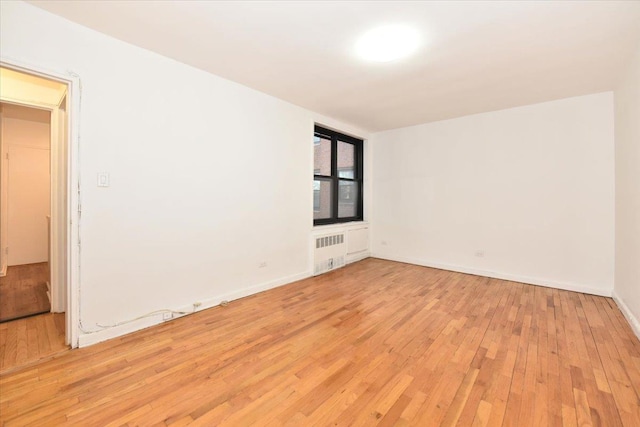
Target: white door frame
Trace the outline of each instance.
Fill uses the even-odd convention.
[[[3,67],[61,82],[67,86],[67,104],[66,117],[67,131],[66,140],[57,142],[65,145],[67,169],[66,174],[66,218],[59,219],[62,223],[58,230],[66,225],[66,256],[62,257],[58,256],[58,262],[66,262],[66,284],[66,343],[75,349],[78,345],[80,320],[79,315],[80,239],[80,205],[79,152],[79,120],[81,93],[80,78],[71,72],[53,71],[41,66],[30,64],[0,55],[0,63]],[[53,106],[8,99],[2,101],[52,110],[52,136],[54,131],[58,132],[59,119],[57,115],[58,105]],[[52,214],[52,231],[55,227]],[[54,146],[51,152],[54,160]],[[52,276],[55,268],[52,264]],[[64,194],[59,194],[64,201]],[[52,168],[52,178],[55,179]],[[63,202],[58,199],[55,203]],[[52,261],[56,258],[52,254]]]
[[[0,277],[5,276],[8,268],[7,237],[8,222],[7,205],[8,192],[5,187],[8,180],[8,171],[6,165],[6,152],[3,132],[4,134],[3,112],[0,110],[0,194],[0,208],[1,212],[0,217]]]

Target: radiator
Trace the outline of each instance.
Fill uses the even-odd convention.
[[[318,275],[345,265],[347,247],[344,233],[337,233],[323,236],[318,236],[315,238],[314,261],[314,275]]]

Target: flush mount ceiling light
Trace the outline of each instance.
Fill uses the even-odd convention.
[[[369,61],[382,62],[387,62],[400,59],[406,57],[415,52],[419,44],[419,36],[418,31],[410,27],[399,25],[388,25],[371,30],[366,33],[360,38],[356,44],[356,53],[362,58]]]

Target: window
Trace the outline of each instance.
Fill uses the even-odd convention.
[[[362,195],[363,183],[363,141],[319,126],[315,126],[314,137],[314,178],[313,193],[314,225],[319,225],[361,220],[363,219],[363,199]]]

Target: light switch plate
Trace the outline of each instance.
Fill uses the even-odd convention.
[[[97,176],[97,186],[100,187],[109,187],[110,183],[110,179],[109,174],[108,172],[99,172]]]

